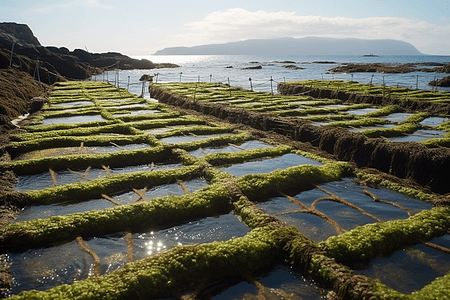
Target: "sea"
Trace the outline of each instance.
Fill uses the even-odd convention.
[[[277,84],[281,82],[299,81],[312,79],[354,81],[362,83],[370,83],[377,85],[396,86],[430,90],[436,89],[442,92],[450,92],[450,87],[433,87],[427,84],[433,80],[449,76],[449,74],[433,72],[414,72],[401,74],[364,72],[351,74],[330,72],[329,69],[349,63],[373,63],[394,64],[417,63],[431,62],[441,64],[450,63],[450,56],[425,55],[415,56],[405,56],[387,55],[379,56],[331,55],[321,56],[317,55],[301,56],[262,56],[240,55],[151,55],[132,57],[139,59],[147,59],[155,63],[171,63],[179,65],[179,68],[169,68],[145,70],[111,70],[100,75],[95,76],[90,79],[106,81],[123,88],[127,88],[131,92],[148,98],[148,83],[138,81],[145,74],[154,76],[153,83],[182,82],[218,82],[256,91],[277,93]],[[434,68],[435,66],[422,65],[418,68]],[[286,68],[293,65],[298,68]]]

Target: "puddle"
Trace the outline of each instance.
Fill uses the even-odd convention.
[[[254,140],[250,141],[248,141],[238,146],[236,145],[231,145],[224,147],[206,147],[201,150],[200,149],[192,151],[189,153],[195,156],[198,157],[206,156],[205,155],[214,153],[231,152],[237,152],[250,149],[261,148],[269,148],[274,147],[271,145],[260,141]]]
[[[393,113],[387,116],[382,116],[379,118],[384,119],[393,122],[400,122],[405,121],[408,117],[414,115],[411,113]]]
[[[54,157],[68,155],[91,154],[109,153],[118,152],[124,150],[134,150],[143,149],[151,147],[147,144],[136,144],[104,146],[86,146],[81,148],[79,147],[52,148],[48,149],[32,151],[32,152],[25,153],[17,157],[15,160],[21,160],[41,158],[50,157]]]
[[[289,167],[305,164],[322,165],[322,163],[299,155],[289,153],[279,157],[267,159],[256,161],[252,161],[240,164],[231,165],[231,166],[220,169],[225,171],[233,175],[240,177],[244,175],[251,174],[266,173],[271,172],[278,169],[285,169]]]
[[[450,269],[450,255],[421,244],[398,251],[387,257],[378,257],[372,260],[367,268],[363,270],[355,270],[355,274],[361,274],[377,280],[390,287],[405,294],[409,294],[414,291],[419,290],[437,278],[446,275]]]
[[[409,135],[404,135],[395,137],[391,137],[387,138],[391,141],[396,142],[419,142],[430,139],[436,138],[440,138],[447,134],[447,132],[440,131],[436,130],[428,130],[420,129]]]
[[[160,139],[161,142],[164,142],[172,144],[183,143],[197,141],[215,137],[218,137],[226,135],[230,135],[232,133],[223,133],[221,134],[198,135],[192,135],[178,136],[174,136],[163,138]]]
[[[42,218],[48,218],[53,216],[90,211],[94,209],[100,210],[116,206],[114,203],[102,198],[76,203],[70,203],[45,205],[25,207],[14,222],[19,222]],[[142,189],[147,200],[151,200],[152,198],[168,196],[169,195],[180,196],[184,194],[183,188],[178,183],[171,183],[153,187],[144,192]],[[131,204],[138,200],[141,197],[133,191],[128,192],[117,195],[107,195],[109,196],[122,205]],[[192,193],[210,184],[204,179],[193,179],[188,181],[183,182],[185,185],[189,193]]]
[[[364,115],[368,113],[374,112],[380,109],[378,108],[365,108],[361,109],[354,109],[346,111],[346,113],[350,114],[359,115]]]
[[[57,184],[60,185],[82,181],[86,181],[105,177],[107,174],[105,169],[99,169],[95,168],[90,170],[85,174],[85,170],[80,170],[73,172],[67,170],[55,171],[55,176]],[[39,190],[46,188],[53,187],[53,177],[49,172],[33,175],[26,175],[18,176],[18,182],[13,188],[18,191]],[[113,175],[142,171],[161,170],[173,169],[182,167],[182,164],[146,164],[148,165],[129,166],[121,168],[110,168],[110,174]]]
[[[14,284],[10,293],[16,294],[22,291],[34,289],[39,290],[45,290],[63,284],[69,284],[87,278],[89,274],[93,274],[93,259],[78,246],[77,242],[73,241],[60,246],[29,250],[22,253],[8,253],[8,260],[11,264],[11,271],[14,277]],[[184,245],[196,243],[209,243],[215,241],[225,241],[235,237],[242,237],[250,230],[231,213],[217,217],[210,217],[198,220],[194,220],[183,224],[159,231],[132,234],[132,247],[134,260],[142,259],[180,244]],[[100,259],[100,273],[105,274],[122,268],[128,262],[126,234],[116,234],[107,236],[88,239],[83,240],[87,247],[95,252]]]
[[[438,117],[429,117],[420,122],[421,125],[433,127],[437,126],[444,122],[446,122],[450,120],[450,118]]]
[[[62,103],[52,104],[52,106],[71,107],[76,106],[89,105],[93,105],[95,104],[91,101],[74,101],[72,102],[66,102]]]
[[[322,290],[316,285],[308,280],[300,273],[285,265],[278,265],[262,275],[255,278],[256,281],[263,287],[260,291],[256,285],[245,281],[237,284],[229,288],[216,296],[212,297],[212,300],[244,299],[295,299],[310,300],[325,299],[326,295],[326,291]]]
[[[158,110],[134,110],[127,113],[117,114],[112,115],[115,117],[117,117],[130,116],[146,114],[153,114],[160,113],[160,111]]]
[[[45,118],[42,122],[43,125],[47,125],[61,123],[85,123],[89,122],[106,121],[101,115],[82,115],[78,116],[65,117],[53,118]]]

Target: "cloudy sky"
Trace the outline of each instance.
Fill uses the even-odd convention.
[[[424,54],[450,55],[450,1],[426,0],[342,0],[338,1],[320,0],[220,0],[147,0],[143,1],[129,0],[38,0],[0,0],[0,22],[12,22],[28,24],[42,45],[49,46],[67,47],[71,50],[78,48],[87,49],[91,52],[103,52],[114,51],[133,56],[146,56],[166,47],[186,46],[237,41],[255,38],[302,37],[310,36],[331,37],[352,37],[370,39],[396,39],[409,42]]]

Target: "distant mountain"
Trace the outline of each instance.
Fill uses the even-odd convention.
[[[367,54],[386,55],[424,55],[411,44],[398,40],[387,39],[371,40],[367,39],[345,38],[341,39],[333,38],[311,37],[303,38],[287,38],[265,39],[251,39],[243,41],[233,42],[221,44],[212,44],[189,47],[172,47],[159,50],[154,55],[363,55]]]

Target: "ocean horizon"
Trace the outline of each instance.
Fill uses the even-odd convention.
[[[448,76],[446,73],[426,72],[394,73],[381,73],[365,72],[348,74],[329,72],[328,70],[335,67],[351,63],[380,63],[384,64],[429,63],[445,64],[450,62],[450,56],[434,55],[386,55],[369,57],[361,55],[307,55],[283,56],[233,55],[149,55],[145,56],[132,56],[138,59],[147,59],[155,63],[173,63],[181,66],[177,68],[169,68],[145,70],[119,70],[119,80],[115,79],[116,71],[111,71],[93,77],[92,80],[106,80],[110,82],[115,80],[122,87],[126,87],[135,94],[141,94],[143,89],[139,79],[142,75],[147,74],[154,76],[154,82],[158,83],[175,82],[219,82],[257,91],[278,93],[276,87],[278,83],[313,79],[330,80],[356,81],[362,83],[372,83],[376,85],[396,86],[432,90],[433,86],[427,85],[430,81]],[[450,88],[446,87],[438,87],[438,91],[449,92]],[[286,68],[290,65],[298,67],[298,69]],[[423,68],[434,68],[434,66],[419,66]],[[257,69],[251,69],[256,66],[262,67]]]

